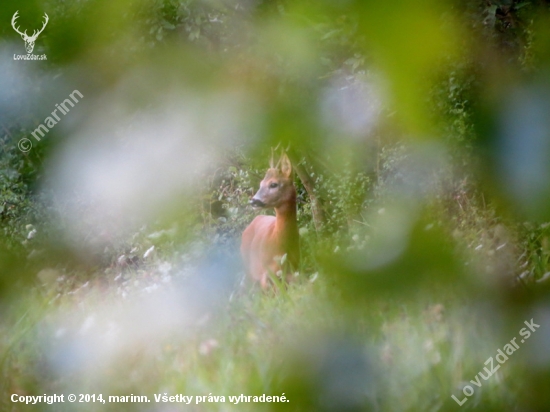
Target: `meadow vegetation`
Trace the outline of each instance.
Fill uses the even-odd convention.
[[[0,410],[159,410],[418,411],[477,410],[546,410],[550,404],[550,309],[548,297],[550,279],[550,34],[548,1],[405,1],[397,2],[262,1],[122,0],[77,2],[39,1],[20,6],[10,1],[0,6],[1,21],[8,21],[19,6],[21,23],[32,27],[46,9],[51,21],[36,43],[36,52],[49,55],[41,66],[11,60],[12,51],[24,46],[8,25],[0,31]],[[264,174],[273,147],[287,150],[295,171],[302,262],[292,282],[263,291],[244,276],[238,250],[241,233],[258,212],[247,205]],[[12,402],[11,395],[57,394],[146,395],[150,403],[70,403],[27,405]],[[60,124],[26,153],[18,149],[18,141],[31,133],[57,103],[76,87],[85,97]],[[532,320],[541,326],[486,380],[488,361]],[[289,402],[232,402],[228,396],[261,396],[284,396]],[[193,395],[191,404],[157,402],[155,396]]]

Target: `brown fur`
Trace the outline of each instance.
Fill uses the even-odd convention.
[[[292,168],[288,156],[284,153],[276,166],[271,165],[261,183],[258,191],[251,200],[251,204],[264,208],[275,208],[275,216],[258,215],[245,230],[242,235],[241,252],[247,274],[255,281],[259,282],[262,288],[266,288],[270,273],[274,275],[279,271],[284,269],[279,262],[281,257],[286,254],[291,267],[295,270],[298,268],[300,256],[298,227],[296,216],[296,192],[292,178]]]

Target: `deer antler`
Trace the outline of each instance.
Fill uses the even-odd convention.
[[[275,149],[271,148],[271,155],[269,164],[271,169],[273,169],[275,167],[274,164],[274,150]]]
[[[25,40],[29,40],[31,41],[36,40],[36,39],[40,33],[44,30],[46,26],[49,21],[49,17],[46,12],[44,15],[45,20],[41,29],[37,31],[35,29],[32,36],[28,36],[25,29],[24,33],[20,31],[18,26],[17,28],[16,25],[16,21],[19,16],[18,15],[18,11],[16,11],[12,18],[12,26],[16,32],[22,36]]]
[[[18,11],[16,11],[12,18],[12,20],[11,22],[12,26],[17,33],[24,37],[28,37],[26,33],[26,29],[24,33],[21,32],[18,27],[15,26],[16,22],[16,20],[19,16],[18,15]]]
[[[32,35],[31,38],[35,39],[45,28],[48,22],[49,22],[49,18],[47,14],[45,12],[44,14],[45,20],[41,29],[38,31],[35,30]]]

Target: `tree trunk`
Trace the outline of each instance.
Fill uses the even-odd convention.
[[[296,162],[294,164],[294,168],[306,191],[310,199],[311,203],[312,216],[316,231],[319,233],[322,229],[325,223],[325,217],[322,199],[318,196],[316,194],[314,190],[314,181],[311,177],[305,166]]]

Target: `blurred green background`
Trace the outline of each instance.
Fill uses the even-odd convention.
[[[0,410],[192,410],[397,411],[482,410],[547,411],[550,407],[550,60],[550,1],[451,1],[284,0],[92,1],[4,1],[0,6]],[[257,212],[246,206],[266,171],[272,147],[288,151],[295,172],[302,261],[294,282],[279,291],[261,292],[245,278],[238,255],[239,236]],[[24,405],[10,401],[12,395],[56,394],[147,395],[151,403],[73,403]],[[487,361],[514,338],[531,318],[539,326],[487,380]],[[17,27],[30,34],[42,26],[46,12],[50,21],[36,40],[34,55],[46,55],[47,60],[21,60],[26,44],[10,23],[18,10]],[[190,405],[155,402],[154,394],[225,397]],[[230,403],[229,395],[284,395],[289,403]],[[46,119],[76,90],[83,96],[53,123]],[[40,141],[31,134],[42,124],[50,126]]]

